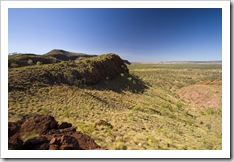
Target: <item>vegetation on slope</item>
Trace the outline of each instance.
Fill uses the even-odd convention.
[[[64,50],[61,50],[55,49],[43,55],[29,54],[17,54],[9,55],[8,62],[8,66],[9,68],[13,68],[27,66],[37,65],[46,64],[50,64],[57,63],[62,61],[66,61],[80,59],[94,57],[98,55],[90,55],[82,53],[69,52]]]
[[[90,85],[95,84],[103,80],[108,80],[113,78],[117,75],[121,73],[128,73],[127,67],[119,56],[115,54],[107,54],[96,57],[73,61],[65,61],[55,64],[41,65],[31,66],[19,68],[13,68],[9,69],[9,91],[18,89],[20,90],[27,89],[33,86],[45,86],[57,84],[65,84],[77,86],[84,85]]]
[[[138,149],[142,150],[147,149],[160,150],[169,149],[176,150],[196,149],[200,150],[205,149],[222,149],[222,107],[200,107],[193,103],[186,100],[181,99],[178,92],[181,88],[196,84],[202,81],[206,83],[220,83],[222,76],[222,65],[173,65],[153,64],[149,65],[143,64],[132,64],[128,66],[129,73],[120,73],[113,79],[105,78],[100,82],[93,85],[79,86],[67,84],[53,84],[53,86],[45,86],[40,88],[37,86],[30,86],[25,90],[19,90],[12,84],[12,88],[9,92],[9,121],[17,120],[26,114],[49,114],[54,116],[60,122],[67,121],[73,124],[78,129],[92,137],[98,145],[105,148],[112,149]],[[38,76],[40,69],[54,71],[53,68],[59,67],[56,71],[63,74],[65,69],[83,69],[86,75],[92,68],[86,64],[92,65],[95,58],[90,59],[84,59],[80,61],[72,61],[55,64],[52,69],[50,65],[15,68],[13,73],[9,70],[11,75],[20,79],[18,75],[28,70],[31,75],[33,69],[39,70],[35,72]],[[102,120],[109,124],[97,125]],[[13,83],[14,78],[8,84]],[[14,76],[14,72],[18,74]],[[109,66],[104,69],[109,69]]]
[[[52,50],[44,55],[46,56],[50,56],[62,61],[76,60],[77,59],[88,58],[98,56],[96,55],[90,55],[82,53],[69,52],[64,50],[63,50],[56,49]]]
[[[14,68],[26,66],[37,65],[46,64],[50,64],[60,62],[60,61],[55,58],[54,58],[50,56],[39,55],[33,54],[15,54],[13,55],[9,55],[8,58],[8,67],[10,68]]]

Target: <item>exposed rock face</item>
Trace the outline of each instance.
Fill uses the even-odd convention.
[[[13,122],[8,122],[8,137],[9,137],[15,134],[20,128],[18,124]]]
[[[89,85],[96,84],[103,80],[107,80],[112,79],[121,73],[128,73],[128,69],[125,63],[118,55],[114,54],[105,54],[100,56],[82,59],[83,60],[68,61],[64,61],[60,63],[52,64],[37,66],[32,66],[34,67],[29,66],[24,68],[14,69],[14,68],[9,70],[9,78],[8,76],[9,83],[8,88],[9,86],[9,91],[16,90],[25,90],[33,86],[47,86],[57,84],[66,84],[74,86],[85,85]]]
[[[10,137],[12,138],[8,138],[8,148],[11,149],[17,150],[18,149],[22,149],[23,141],[18,137]]]
[[[63,122],[59,125],[59,129],[62,129],[69,128],[73,125],[71,123]]]
[[[58,123],[57,122],[54,118],[54,117],[47,115],[35,115],[37,116],[30,117],[26,119],[25,120],[22,124],[19,132],[21,133],[19,134],[24,134],[26,132],[33,132],[41,134],[47,131],[47,130],[56,129],[58,127]]]
[[[21,121],[15,122],[9,122],[8,125],[8,149],[29,150],[81,150],[100,149],[104,149],[97,145],[91,137],[78,131],[73,127],[71,123],[64,122],[59,125],[57,121],[52,116],[46,115],[35,115],[35,116],[23,118]],[[33,133],[35,137],[24,138]]]

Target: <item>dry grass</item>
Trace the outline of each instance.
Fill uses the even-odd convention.
[[[221,72],[222,70],[220,65],[152,65],[133,64],[128,67],[132,76],[137,76],[146,84],[148,88],[144,87],[141,91],[132,91],[132,89],[126,86],[119,91],[114,90],[110,88],[111,86],[122,85],[134,85],[133,80],[125,76],[109,81],[105,84],[100,84],[96,86],[91,86],[80,88],[74,86],[62,85],[56,85],[39,89],[33,88],[27,91],[13,91],[9,92],[9,120],[15,120],[26,114],[31,114],[35,113],[52,115],[61,122],[66,121],[70,122],[80,130],[88,134],[100,145],[109,149],[154,150],[185,150],[222,149],[222,107],[214,109],[210,108],[198,108],[195,104],[182,100],[176,92],[181,88],[203,81],[207,81],[220,80],[222,76]],[[101,119],[111,124],[113,128],[105,126],[95,127],[95,122]],[[108,86],[104,88],[98,88],[98,86]],[[124,84],[127,82],[131,82],[131,84]]]

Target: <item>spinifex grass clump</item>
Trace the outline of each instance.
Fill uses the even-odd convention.
[[[54,64],[29,66],[20,68],[15,68],[9,69],[9,91],[14,90],[24,90],[29,88],[33,86],[42,87],[50,85],[59,84],[65,84],[78,86],[81,85],[90,85],[98,83],[102,80],[111,79],[120,74],[121,73],[128,73],[128,69],[124,62],[118,55],[114,54],[107,54],[91,58],[86,58],[81,60],[71,61],[63,61],[59,63]]]

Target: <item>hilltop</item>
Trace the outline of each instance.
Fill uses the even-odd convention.
[[[39,64],[47,64],[58,63],[62,61],[66,61],[80,59],[94,57],[98,56],[96,55],[91,55],[82,53],[78,53],[66,51],[64,50],[55,49],[43,54],[32,54],[24,53],[9,55],[8,58],[8,67],[11,68],[21,67],[25,66],[29,66]]]
[[[43,55],[48,56],[50,56],[56,58],[57,60],[66,61],[79,59],[86,58],[95,57],[98,55],[91,55],[82,53],[78,53],[66,51],[64,50],[63,50],[56,49],[52,50],[49,52]]]
[[[29,88],[33,86],[41,87],[57,84],[64,84],[76,86],[85,85],[90,85],[98,83],[102,80],[108,80],[113,78],[121,73],[128,73],[128,69],[124,62],[118,55],[114,54],[105,54],[99,56],[69,61],[62,61],[57,63],[51,64],[43,64],[31,66],[27,66],[19,68],[9,68],[9,91],[14,90],[24,90]],[[64,52],[63,56],[70,55],[65,53]]]
[[[86,58],[96,57],[99,55],[94,55],[82,53],[71,52],[59,49],[54,49],[44,54],[23,53],[21,53],[8,55],[8,67],[11,68],[15,68],[19,67],[35,65],[48,64],[58,63],[62,61],[80,60]],[[123,58],[124,63],[129,65],[132,63],[127,60],[124,60]]]

